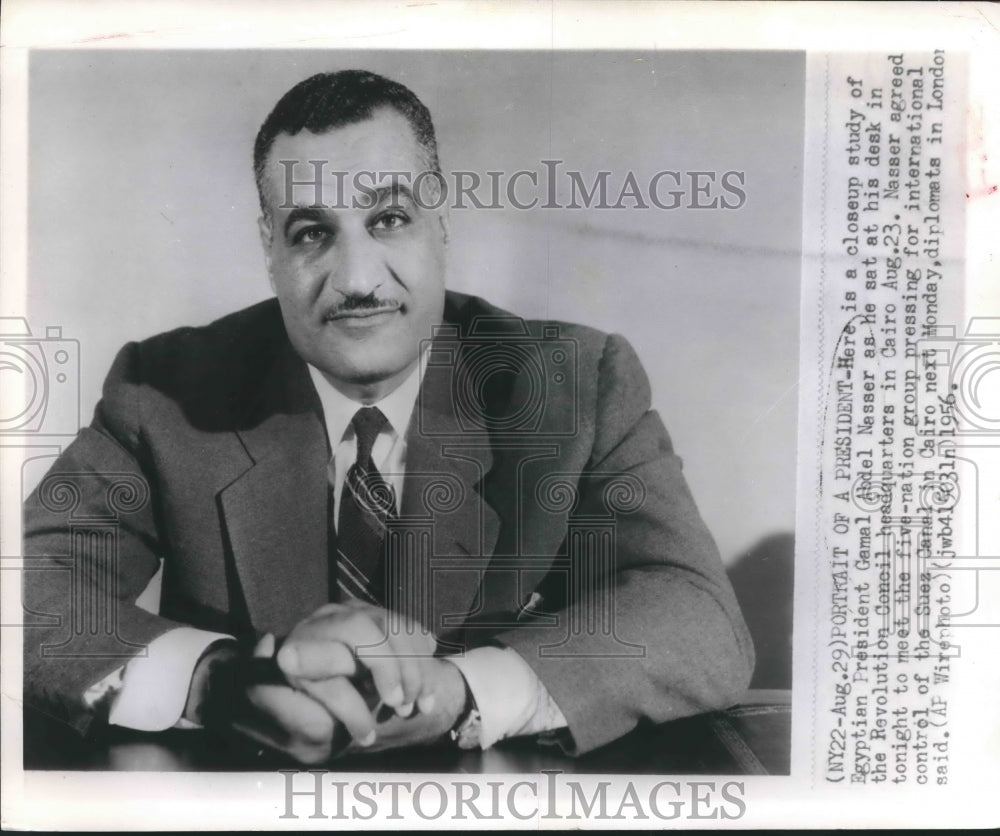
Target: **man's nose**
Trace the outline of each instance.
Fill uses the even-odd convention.
[[[346,296],[368,296],[385,281],[387,270],[383,256],[378,245],[368,233],[351,236],[342,236],[337,249],[337,257],[331,272],[331,278],[334,288]]]

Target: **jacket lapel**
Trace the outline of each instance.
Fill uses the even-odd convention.
[[[460,623],[465,615],[476,608],[475,596],[482,580],[480,570],[494,553],[500,526],[499,516],[484,496],[484,484],[494,464],[490,437],[483,432],[472,433],[457,420],[452,384],[454,369],[451,365],[428,362],[408,433],[406,474],[401,509],[402,519],[422,519],[431,522],[432,588],[435,630]],[[445,349],[444,341],[436,340],[431,352]],[[445,350],[453,356],[453,345]]]
[[[237,432],[248,455],[248,468],[220,493],[226,529],[252,623],[257,632],[285,633],[303,617],[328,601],[327,517],[328,513],[327,444],[319,404],[305,365],[286,341],[261,384],[258,397]]]

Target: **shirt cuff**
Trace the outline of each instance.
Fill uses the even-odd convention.
[[[468,651],[462,656],[443,657],[458,667],[466,682],[481,714],[481,747],[485,749],[508,737],[527,734],[535,734],[568,726],[565,717],[531,667],[512,648],[480,647]]]
[[[231,636],[187,627],[173,629],[153,640],[147,647],[146,656],[130,660],[126,665],[88,689],[85,700],[92,703],[95,698],[117,690],[111,701],[108,723],[142,731],[161,731],[172,727],[191,728],[196,726],[182,719],[193,673],[201,656],[212,643],[221,640],[232,640]]]

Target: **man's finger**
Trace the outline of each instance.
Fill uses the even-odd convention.
[[[375,719],[361,695],[350,681],[343,677],[338,677],[319,681],[302,680],[301,684],[302,690],[322,706],[333,717],[344,725],[355,742],[362,747],[367,747],[374,743],[376,738]]]
[[[357,676],[356,659],[370,672],[380,699],[387,705],[395,708],[405,702],[405,697],[399,661],[400,651],[391,641],[386,641],[385,611],[371,609],[342,612],[328,618],[314,618],[297,626],[283,644],[278,661],[283,672],[298,684],[308,679],[316,681],[337,675]],[[332,656],[324,648],[339,647],[336,658],[323,658]]]
[[[397,613],[389,612],[383,614],[384,626],[380,641],[358,647],[355,652],[359,660],[372,671],[373,678],[385,703],[396,709],[400,716],[409,716],[423,687],[423,663],[432,657],[437,643],[423,625]],[[385,658],[396,662],[394,667],[381,672],[380,665]],[[390,696],[387,687],[398,683],[398,689]]]
[[[376,664],[375,660],[388,654],[397,660],[399,679],[403,694],[403,699],[399,705],[387,702],[397,708],[397,713],[403,717],[408,717],[412,713],[414,704],[427,686],[426,675],[426,664],[433,659],[436,641],[419,623],[407,619],[395,625],[397,629],[389,631],[388,640],[377,647],[359,648],[358,655],[362,662],[368,666]],[[396,617],[389,615],[390,626]]]
[[[413,706],[423,687],[422,669],[419,660],[411,656],[402,655],[393,659],[396,664],[395,673],[397,677],[399,692],[399,699],[395,702],[383,699],[386,704],[396,709],[396,713],[401,716],[406,717],[412,714]],[[369,665],[373,660],[365,657],[363,649],[360,654],[362,663]],[[372,666],[374,679],[378,664],[377,660]]]
[[[286,686],[272,685],[258,685],[247,689],[247,708],[233,723],[234,728],[258,741],[288,753],[300,760],[317,762],[331,755],[332,744],[336,723],[322,706],[308,696]]]
[[[286,639],[286,643],[307,640],[321,640],[326,639],[342,641],[356,651],[363,646],[374,654],[391,655],[401,655],[405,646],[407,655],[422,657],[434,656],[438,641],[427,628],[404,615],[369,605],[343,606],[327,605],[295,626]],[[395,646],[389,649],[390,642]]]
[[[436,647],[436,640],[422,625],[402,615],[368,605],[353,606],[339,605],[321,609],[295,627],[284,643],[278,655],[278,664],[284,674],[296,683],[305,679],[317,680],[339,675],[356,676],[359,672],[339,650],[335,658],[324,652],[323,647],[332,643],[343,645],[371,674],[375,687],[382,702],[407,717],[423,689],[421,660],[431,658]],[[311,644],[320,649],[307,648]]]
[[[253,653],[254,658],[269,658],[274,654],[275,644],[276,644],[274,635],[270,633],[266,633],[259,641],[255,647]]]
[[[357,665],[351,649],[339,641],[323,640],[300,640],[286,642],[277,655],[277,664],[286,677],[297,680],[302,679],[317,680],[340,676],[354,676],[357,670]]]

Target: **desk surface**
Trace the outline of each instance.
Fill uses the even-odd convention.
[[[487,751],[464,752],[448,747],[402,750],[338,759],[329,765],[338,772],[487,773],[536,773],[549,768],[567,773],[756,775],[789,773],[791,719],[789,691],[751,691],[732,709],[636,729],[633,733],[582,757],[572,759],[553,746],[544,747],[529,739],[507,741]],[[273,753],[258,754],[259,748],[245,740],[202,731],[169,731],[150,735],[109,726],[85,739],[47,718],[25,715],[24,769],[51,770],[220,771],[268,771],[296,765]]]

